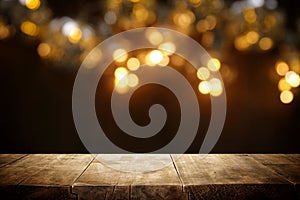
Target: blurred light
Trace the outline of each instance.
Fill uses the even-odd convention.
[[[157,50],[154,50],[150,52],[149,57],[149,61],[153,64],[157,64],[161,62],[163,58],[163,53],[162,55],[161,51]]]
[[[202,2],[202,0],[190,0],[190,3],[193,4],[194,7],[198,7]]]
[[[133,71],[137,70],[140,66],[140,62],[137,58],[131,57],[133,58],[128,59],[127,64],[127,68],[132,71]]]
[[[19,0],[19,3],[22,5],[26,5],[26,0]]]
[[[136,3],[140,1],[141,0],[130,0],[131,2]]]
[[[133,7],[133,13],[138,21],[146,21],[149,15],[149,11],[141,4],[135,4]]]
[[[287,90],[283,91],[282,91],[280,95],[280,99],[282,103],[287,104],[291,103],[293,100],[294,96],[292,92]]]
[[[298,87],[300,84],[300,78],[298,74],[297,75],[294,71],[290,71],[286,73],[285,78],[287,82],[288,83],[293,87]]]
[[[249,44],[243,36],[238,36],[240,37],[235,38],[234,43],[235,48],[240,51],[246,50],[249,46]]]
[[[266,3],[265,4],[267,8],[273,10],[277,8],[278,4],[277,0],[266,0]]]
[[[216,78],[214,78],[209,81],[210,89],[210,94],[213,96],[220,96],[222,94],[223,90],[222,85],[220,80]]]
[[[126,51],[123,49],[118,49],[114,51],[113,54],[113,59],[117,62],[123,62],[127,59],[128,55]]]
[[[247,0],[248,5],[254,7],[262,7],[264,4],[265,3],[264,0]]]
[[[76,43],[80,41],[78,40],[80,40],[82,36],[82,31],[78,28],[76,27],[72,29],[68,36],[68,40],[72,43]]]
[[[180,56],[176,54],[174,54],[171,58],[172,65],[179,67],[180,66],[184,65],[186,61],[185,60],[185,59]]]
[[[292,70],[299,74],[300,72],[300,60],[296,58],[292,58],[290,61],[290,66]]]
[[[39,8],[40,6],[40,0],[26,0],[25,3],[26,7],[31,10],[35,10]]]
[[[51,49],[49,45],[46,43],[40,43],[38,46],[37,50],[38,54],[42,57],[47,57],[50,53]]]
[[[173,19],[175,24],[181,27],[182,28],[186,28],[193,23],[194,23],[195,19],[195,15],[191,11],[187,11],[184,13],[176,14]]]
[[[259,34],[257,32],[253,31],[249,31],[246,35],[246,41],[250,44],[254,44],[258,41],[259,37]]]
[[[245,10],[244,8],[243,14],[245,21],[249,23],[253,23],[256,22],[257,16],[254,9],[252,8],[246,8]]]
[[[268,50],[272,48],[273,46],[273,42],[271,38],[267,37],[263,37],[259,42],[259,47],[263,50]]]
[[[168,56],[163,56],[163,58],[161,62],[157,64],[160,66],[167,66],[168,65],[170,60]]]
[[[86,64],[84,65],[85,67],[90,69],[95,67],[96,66],[95,64],[100,61],[100,60],[102,57],[102,53],[100,49],[98,48],[94,48],[88,55],[88,56],[85,60]]]
[[[212,71],[218,71],[220,69],[221,65],[220,61],[216,58],[211,58],[208,62],[207,67],[208,65],[208,68]]]
[[[2,25],[0,21],[0,39],[4,39],[9,37],[10,33],[10,31],[9,27],[3,24]]]
[[[289,70],[289,65],[288,67],[287,63],[283,62],[280,62],[276,63],[276,70],[277,74],[281,76],[285,76],[285,75]]]
[[[209,82],[206,81],[202,81],[198,86],[198,91],[199,89],[200,93],[204,94],[208,94],[210,91],[210,86]]]
[[[134,87],[138,85],[139,80],[137,76],[138,75],[133,74],[129,74],[127,75],[128,83],[129,88],[130,87]]]
[[[163,54],[168,55],[174,54],[175,50],[176,52],[176,47],[174,43],[170,42],[164,42],[166,43],[162,43],[161,46],[160,44],[158,48]]]
[[[117,18],[116,14],[112,11],[109,11],[105,13],[104,18],[105,23],[111,25],[116,23],[117,19]]]
[[[67,22],[63,24],[62,29],[62,33],[66,36],[68,37],[72,31],[73,29],[78,28],[78,27],[77,23],[69,19],[66,20],[68,20]]]
[[[209,30],[213,30],[215,27],[217,23],[217,18],[213,15],[208,15],[206,18],[207,25],[208,25],[207,29]]]
[[[20,29],[21,27],[21,31],[26,34],[30,36],[37,36],[39,32],[39,29],[36,24],[33,23],[29,21],[26,21],[22,23]]]
[[[199,20],[196,25],[196,29],[199,33],[206,32],[209,28],[210,25],[209,25],[207,20]]]
[[[278,88],[280,91],[289,90],[291,89],[291,86],[286,82],[285,78],[281,78],[279,82],[278,83]]]
[[[209,78],[210,74],[209,70],[208,69],[204,67],[200,67],[197,71],[197,75],[198,79],[203,80],[207,80]]]
[[[161,33],[157,31],[153,30],[155,31],[151,30],[147,30],[146,35],[147,38],[151,44],[156,45],[160,44],[163,40],[163,37]]]
[[[114,75],[117,80],[121,80],[128,74],[128,70],[127,69],[123,67],[120,67],[116,69],[114,73]]]

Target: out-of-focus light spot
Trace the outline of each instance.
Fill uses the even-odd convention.
[[[138,75],[133,74],[129,74],[127,75],[128,83],[129,88],[130,87],[134,87],[138,85],[139,80],[137,76]]]
[[[216,58],[211,58],[208,62],[207,64],[208,68],[212,71],[218,71],[220,69],[221,65],[220,61]]]
[[[290,71],[286,73],[285,78],[288,84],[289,84],[293,87],[298,87],[300,84],[300,78],[298,74],[293,71]]]
[[[40,0],[26,0],[25,3],[26,7],[31,10],[35,10],[39,8],[40,6]]]
[[[204,94],[208,94],[210,91],[210,83],[206,81],[202,81],[198,86],[198,91],[199,89],[200,93]]]
[[[114,73],[114,75],[117,80],[122,80],[126,75],[127,77],[128,71],[127,69],[123,67],[120,67],[116,69]]]
[[[169,57],[165,55],[164,57],[163,55],[163,58],[161,62],[157,64],[160,66],[167,66],[168,65],[170,61]]]
[[[277,0],[266,0],[266,3],[265,4],[268,9],[273,10],[277,8],[278,4]]]
[[[175,50],[176,52],[176,47],[174,43],[170,42],[164,42],[166,43],[161,43],[163,44],[159,45],[158,49],[164,54],[166,55],[170,55],[174,54]]]
[[[273,40],[271,38],[267,37],[263,37],[259,42],[259,46],[261,49],[266,51],[267,50],[271,49],[273,46]]]
[[[213,45],[215,38],[214,33],[212,32],[206,32],[202,34],[201,42],[204,46],[209,47],[211,47]]]
[[[285,78],[281,78],[279,82],[278,83],[278,88],[280,91],[289,90],[291,89],[291,86],[286,82]]]
[[[292,70],[299,74],[300,74],[300,60],[297,58],[292,58],[290,61],[290,66]]]
[[[100,49],[96,48],[94,48],[89,54],[87,58],[85,59],[85,63],[86,62],[84,66],[85,66],[85,67],[90,69],[95,67],[96,66],[95,64],[100,61],[100,60],[102,57],[102,51]]]
[[[50,44],[44,43],[42,43],[38,45],[37,50],[38,54],[42,57],[47,57],[50,53],[51,49],[49,45]]]
[[[149,11],[141,4],[135,4],[133,7],[133,13],[135,17],[138,21],[142,22],[146,21],[149,15]]]
[[[247,0],[248,5],[252,7],[262,7],[264,4],[265,3],[264,0]]]
[[[245,20],[245,21],[252,24],[252,23],[256,22],[257,16],[255,10],[252,8],[246,8],[246,10],[245,8],[243,12],[243,16]]]
[[[177,13],[174,17],[174,23],[182,28],[186,28],[190,25],[195,21],[195,15],[190,11],[186,11],[186,12],[178,14]]]
[[[81,40],[82,35],[82,31],[77,27],[73,28],[68,36],[68,40],[72,43],[76,43],[79,42],[80,38]]]
[[[246,35],[246,41],[250,44],[255,44],[259,39],[259,34],[257,32],[253,31],[249,31]]]
[[[238,36],[240,37],[235,38],[234,43],[235,48],[240,51],[243,51],[249,48],[249,44],[243,36]]]
[[[193,4],[194,7],[198,7],[202,2],[202,0],[190,0],[190,3]]]
[[[171,58],[172,65],[179,67],[185,64],[186,60],[185,62],[185,59],[180,56],[175,54],[175,56],[174,54]]]
[[[208,69],[204,67],[200,67],[197,71],[197,75],[198,79],[203,80],[207,80],[209,78],[210,74],[209,70]]]
[[[289,70],[289,65],[288,67],[287,63],[283,62],[280,62],[276,63],[276,70],[277,74],[281,76],[285,76],[285,75]]]
[[[127,68],[132,71],[133,71],[137,70],[140,66],[140,62],[137,58],[131,57],[133,58],[128,59],[127,64]]]
[[[78,28],[78,26],[76,22],[70,20],[68,21],[67,22],[63,24],[62,29],[62,33],[66,36],[68,37],[72,31],[73,29]]]
[[[146,36],[150,43],[154,45],[158,45],[159,44],[163,41],[163,37],[161,33],[157,31],[153,30],[155,31],[151,30],[149,30],[146,32]]]
[[[123,62],[127,59],[128,55],[126,51],[127,50],[122,49],[118,49],[114,51],[113,54],[113,59],[117,62]]]
[[[120,79],[115,79],[115,89],[118,93],[123,94],[127,92],[129,88],[128,87],[128,81],[127,76],[124,76],[123,78],[119,80]]]
[[[200,33],[206,32],[208,30],[210,25],[209,25],[207,20],[199,20],[196,25],[196,30]]]
[[[9,37],[10,35],[10,31],[9,27],[3,24],[2,25],[0,21],[0,39],[4,39]]]
[[[117,19],[117,18],[116,14],[112,11],[109,11],[105,13],[104,18],[105,23],[111,25],[116,23]]]
[[[152,50],[154,51],[151,51],[149,55],[149,59],[150,63],[155,64],[153,65],[160,63],[162,61],[163,57],[163,55],[161,51],[157,50]]]
[[[291,103],[293,100],[294,96],[292,92],[288,90],[284,90],[286,91],[282,91],[280,95],[280,99],[282,103],[287,104]]]
[[[222,94],[223,90],[223,88],[220,80],[216,78],[214,78],[209,81],[210,89],[210,94],[213,96],[220,96]]]
[[[207,29],[209,30],[213,30],[215,27],[217,23],[217,18],[213,15],[208,15],[206,18],[207,25],[208,25]]]
[[[39,29],[37,25],[29,21],[26,21],[22,23],[20,29],[21,27],[21,31],[26,34],[30,36],[37,36],[39,32]]]

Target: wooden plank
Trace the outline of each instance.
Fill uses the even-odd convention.
[[[169,155],[155,155],[157,161],[167,159],[172,165],[157,171],[147,172],[124,172],[113,169],[104,165],[96,159],[93,162],[74,184],[72,191],[78,194],[79,199],[90,199],[95,196],[101,199],[187,199],[187,194],[182,192],[182,185]],[[128,155],[105,155],[111,157],[111,161],[110,165],[117,167],[121,165],[125,167],[123,163],[129,159]],[[143,160],[155,159],[150,155],[129,155],[131,156],[135,156],[136,166],[138,168],[143,166],[138,163],[143,163]],[[122,169],[126,171],[130,169]],[[102,154],[97,156],[103,156]]]
[[[300,163],[300,159],[299,155],[294,154],[296,155],[289,154],[291,155],[279,154],[249,154],[249,156],[261,163],[265,165],[268,164],[291,164]],[[297,159],[298,157],[298,161]]]
[[[28,154],[0,154],[0,167],[2,167],[15,161],[27,155]]]
[[[188,192],[191,199],[227,199],[225,198],[234,199],[263,198],[278,199],[288,197],[291,199],[296,198],[296,194],[292,185],[286,180],[265,166],[256,161],[248,155],[209,154],[211,155],[184,155],[174,162],[184,185],[184,190]]]

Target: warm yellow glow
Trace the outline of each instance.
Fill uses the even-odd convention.
[[[201,33],[204,32],[206,32],[209,28],[210,25],[209,25],[207,20],[199,20],[197,24],[196,25],[196,30]]]
[[[293,100],[294,96],[292,92],[287,90],[283,91],[282,91],[280,95],[280,99],[282,103],[287,104],[291,103]]]
[[[216,58],[212,58],[208,61],[208,65],[207,63],[209,69],[212,71],[218,71],[220,69],[221,65],[220,61]]]
[[[209,81],[210,89],[210,94],[213,96],[220,96],[222,94],[223,90],[222,85],[220,80],[216,78],[214,78]]]
[[[4,39],[9,37],[10,33],[9,27],[4,25],[3,23],[2,25],[0,21],[0,39]]]
[[[299,74],[300,74],[300,60],[296,57],[295,57],[291,59],[290,62],[290,66],[292,70]]]
[[[278,75],[285,76],[285,75],[289,70],[289,65],[288,67],[287,63],[283,62],[280,62],[276,63],[276,73],[277,71]]]
[[[149,57],[149,62],[155,65],[156,64],[160,63],[162,61],[163,57],[163,55],[161,51],[157,50],[154,50],[150,52]]]
[[[176,47],[174,43],[170,42],[164,42],[166,43],[161,43],[163,44],[159,45],[158,49],[164,54],[167,55],[171,55],[175,53],[176,49]]]
[[[157,65],[161,66],[167,66],[169,64],[170,60],[168,56],[163,56],[163,57],[162,61]]]
[[[267,37],[263,37],[259,42],[259,47],[263,50],[268,50],[272,48],[273,46],[273,40],[271,38]]]
[[[146,32],[146,36],[150,43],[154,45],[158,45],[159,44],[163,41],[163,37],[161,33],[157,31],[149,30]]]
[[[240,51],[246,50],[249,46],[249,44],[243,36],[238,36],[240,37],[235,38],[234,43],[235,48]]]
[[[116,62],[124,62],[127,58],[128,56],[126,50],[122,49],[118,49],[113,52],[113,57]]]
[[[39,45],[37,49],[38,54],[42,57],[47,57],[49,54],[51,50],[50,46],[46,43],[43,43],[39,44]]]
[[[95,64],[101,60],[102,56],[102,51],[98,48],[94,48],[89,54],[87,58],[85,60],[86,64],[84,66],[89,69],[96,67],[96,65]]]
[[[28,9],[35,10],[39,8],[40,6],[40,0],[26,0],[25,3],[25,4]]]
[[[140,62],[137,58],[131,57],[133,58],[128,59],[127,64],[127,68],[132,71],[133,71],[137,70],[140,66]]]
[[[257,42],[259,39],[259,34],[257,32],[253,31],[249,31],[246,35],[246,40],[249,44],[253,44],[257,43]]]
[[[210,91],[210,86],[209,82],[206,81],[202,81],[198,86],[198,91],[199,89],[200,93],[204,94],[208,94]]]
[[[183,28],[186,28],[195,21],[195,15],[190,11],[186,11],[186,12],[178,14],[177,13],[174,17],[174,23]]]
[[[129,0],[134,3],[140,2],[139,1],[139,0]]]
[[[298,74],[293,71],[290,71],[286,73],[285,78],[287,83],[289,84],[293,87],[298,87],[300,84],[300,78]]]
[[[281,78],[279,82],[278,83],[278,88],[280,91],[289,90],[291,89],[291,86],[286,82],[285,78]]]
[[[128,70],[127,69],[123,67],[120,67],[116,69],[114,73],[115,78],[118,80],[122,80],[123,78],[127,76],[128,72]]]
[[[133,7],[133,13],[138,21],[143,21],[147,20],[147,19],[149,15],[149,11],[141,4],[135,4]]]
[[[206,18],[207,25],[208,25],[207,29],[209,30],[213,30],[215,27],[217,23],[217,18],[213,15],[208,15]]]
[[[39,29],[36,24],[33,23],[29,21],[26,21],[22,23],[21,26],[21,31],[26,34],[30,36],[37,36],[39,32]]]
[[[129,88],[130,87],[134,87],[138,85],[139,80],[137,76],[138,75],[133,74],[129,74],[127,75],[128,83]]]
[[[68,36],[68,40],[72,43],[76,43],[80,41],[78,40],[80,40],[82,36],[82,32],[78,27],[74,27],[70,32]]]
[[[208,69],[204,67],[200,67],[197,71],[197,77],[201,80],[207,80],[209,78],[210,74],[210,73]]]
[[[243,16],[246,22],[250,23],[254,23],[256,21],[257,17],[257,16],[254,9],[252,8],[248,8],[243,11]]]

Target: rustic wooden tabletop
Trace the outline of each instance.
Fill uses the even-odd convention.
[[[0,192],[3,199],[173,199],[296,199],[300,199],[300,154],[211,154],[204,156],[186,154],[177,159],[170,155],[165,155],[170,161],[170,165],[160,170],[148,172],[124,172],[113,169],[104,165],[97,159],[105,155],[79,154],[1,154],[0,159]],[[112,165],[118,166],[126,155],[109,155],[113,158],[117,156],[121,159],[112,159]],[[148,155],[135,155],[145,160],[150,159]],[[143,166],[136,164],[139,168]]]

